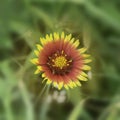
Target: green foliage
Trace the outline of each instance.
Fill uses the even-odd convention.
[[[1,36],[0,45],[0,111],[0,120],[68,120],[119,120],[120,118],[120,49],[120,7],[119,9],[120,1],[118,0],[49,0],[0,0],[0,38]],[[51,33],[55,31],[59,32],[64,31],[67,33],[72,33],[74,37],[78,38],[81,42],[81,46],[85,46],[88,48],[88,52],[92,55],[92,70],[89,74],[89,81],[83,84],[81,88],[77,88],[68,91],[64,90],[55,92],[57,90],[49,86],[45,86],[45,83],[42,83],[41,75],[34,75],[35,67],[30,63],[30,59],[34,57],[33,53],[35,46],[35,44],[39,42],[39,37],[41,37],[48,33]],[[66,98],[63,102],[59,101],[63,98],[60,97]]]

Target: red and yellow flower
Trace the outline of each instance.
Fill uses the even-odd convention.
[[[83,71],[88,71],[91,69],[90,66],[86,65],[87,63],[91,62],[91,59],[89,59],[90,55],[89,54],[85,54],[86,50],[86,48],[79,48],[80,43],[79,40],[74,40],[76,39],[72,38],[71,34],[69,35],[65,35],[63,31],[61,35],[60,35],[57,33],[52,34],[48,35],[47,34],[45,38],[40,38],[40,44],[37,44],[37,50],[34,51],[37,57],[37,58],[32,59],[31,62],[37,66],[37,71],[36,69],[35,74],[42,72],[42,77],[44,81],[45,79],[47,84],[52,84],[59,89],[63,88],[61,87],[67,88],[65,89],[72,88],[77,86],[81,86],[80,80],[81,81],[87,81],[87,77],[88,75]]]

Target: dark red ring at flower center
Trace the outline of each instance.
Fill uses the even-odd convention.
[[[47,64],[52,73],[52,74],[63,75],[68,74],[70,71],[72,67],[73,61],[70,57],[65,54],[63,50],[62,51],[58,51],[50,56],[49,55]]]

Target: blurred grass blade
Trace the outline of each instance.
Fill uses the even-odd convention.
[[[26,120],[34,120],[34,117],[33,106],[30,100],[30,97],[26,89],[22,80],[20,80],[19,83],[19,87],[22,97],[23,100],[26,108],[25,107],[26,111]]]
[[[84,2],[84,5],[89,14],[92,14],[90,15],[96,17],[96,18],[101,20],[107,24],[108,24],[114,28],[115,30],[120,31],[120,19],[117,18],[112,15],[115,15],[110,13],[112,12],[106,12],[108,11],[101,9],[103,8],[99,8],[91,3],[87,1],[88,2]]]
[[[68,120],[77,120],[78,116],[80,116],[81,112],[82,114],[83,108],[83,107],[85,100],[83,100],[79,102],[73,110],[68,118]]]
[[[53,23],[52,20],[54,19],[50,18],[50,16],[49,15],[44,12],[46,11],[44,11],[39,8],[39,9],[36,7],[32,7],[31,9],[34,15],[36,15],[36,19],[37,17],[42,20],[43,20],[47,27],[48,26],[51,30],[53,27]]]

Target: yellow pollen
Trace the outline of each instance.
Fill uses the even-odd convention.
[[[61,69],[66,66],[67,66],[67,59],[63,56],[59,56],[57,57],[56,57],[54,61],[54,65],[53,66],[59,67]]]

